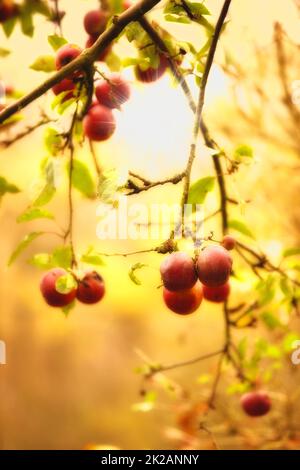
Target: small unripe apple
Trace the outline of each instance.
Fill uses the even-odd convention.
[[[146,70],[142,70],[138,65],[135,68],[135,73],[136,79],[142,82],[147,83],[155,82],[157,80],[163,75],[166,70],[168,66],[168,62],[165,56],[160,54],[159,59],[159,64],[157,68],[150,67]]]
[[[95,93],[99,103],[109,108],[118,108],[128,100],[130,96],[130,88],[128,84],[120,75],[115,73],[110,75],[107,80],[105,79],[101,80],[96,86]]]
[[[109,139],[114,132],[116,125],[114,117],[111,110],[108,108],[99,104],[91,107],[88,113],[85,117],[83,121],[83,126],[85,135],[91,140],[96,141],[103,141]]]
[[[107,21],[107,14],[103,11],[99,9],[100,10],[93,10],[87,13],[84,18],[84,27],[86,31],[89,35],[99,35],[103,33],[106,27]]]
[[[226,301],[229,295],[230,291],[230,285],[228,281],[226,284],[220,286],[214,287],[210,287],[203,285],[203,295],[206,300],[217,303],[221,303]]]
[[[183,252],[175,252],[165,258],[161,264],[160,271],[163,283],[166,288],[171,291],[177,291],[185,289],[190,289],[196,284],[197,280],[197,275],[193,259],[187,254]]]
[[[59,94],[64,92],[68,92],[63,99],[63,101],[66,101],[70,99],[74,96],[75,84],[73,80],[67,79],[63,79],[62,81],[52,87],[52,90],[55,95],[59,95]]]
[[[226,284],[229,278],[231,272],[232,266],[232,259],[230,255],[226,249],[220,246],[214,245],[210,245],[203,250],[200,254],[197,260],[197,270],[200,281],[205,285],[209,287],[217,287]]]
[[[111,51],[112,50],[112,46],[110,44],[105,50],[101,52],[96,60],[102,62],[100,61],[105,61],[105,60],[107,56]],[[98,38],[97,34],[96,36],[89,36],[86,42],[86,48],[88,48],[92,47]]]
[[[65,44],[57,51],[55,64],[56,62],[56,69],[59,70],[71,62],[78,57],[81,53],[82,52],[81,48],[75,45],[71,44]]]
[[[261,391],[254,391],[246,393],[242,396],[240,401],[242,407],[246,414],[252,417],[260,417],[266,415],[270,411],[271,407],[271,400],[267,392]]]
[[[18,14],[19,9],[17,5],[11,0],[1,0],[0,5],[0,23],[3,23],[14,17]]]
[[[67,273],[64,269],[58,268],[54,268],[44,275],[41,281],[40,285],[40,289],[43,296],[48,305],[55,307],[63,307],[68,305],[75,299],[76,295],[76,289],[73,290],[66,294],[62,294],[56,290],[56,283],[59,278],[63,276],[67,275]]]
[[[225,235],[222,241],[222,246],[229,251],[233,250],[235,248],[236,244],[236,240],[233,236],[229,235]]]
[[[178,291],[171,291],[163,287],[163,295],[164,301],[167,307],[175,313],[183,315],[187,315],[192,313],[196,311],[199,307],[202,301],[203,297],[202,286],[198,281],[191,289],[187,289]]]
[[[94,304],[99,302],[103,297],[105,293],[105,285],[102,277],[96,272],[92,271],[85,274],[83,278],[79,282],[76,296],[79,301],[86,304]]]

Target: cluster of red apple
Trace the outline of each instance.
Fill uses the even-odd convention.
[[[185,315],[190,314],[196,311],[204,298],[210,301],[218,303],[223,302],[228,298],[230,291],[229,277],[232,269],[232,259],[228,251],[233,249],[235,245],[235,239],[227,234],[222,241],[222,246],[218,245],[211,245],[205,248],[199,255],[195,261],[187,254],[183,252],[175,252],[168,256],[162,263],[160,269],[162,279],[164,287],[163,292],[163,296],[165,303],[169,309],[178,314]]]
[[[72,289],[69,293],[60,293],[57,289],[56,284],[60,277],[68,275],[64,269],[58,268],[54,268],[45,274],[40,283],[40,290],[47,304],[53,307],[65,307],[71,304],[76,299],[85,304],[94,304],[99,302],[103,297],[105,293],[105,286],[103,278],[95,271],[88,272],[80,279],[76,278],[77,287]]]
[[[130,95],[130,88],[127,82],[118,74],[114,73],[106,77],[97,83],[95,90],[97,100],[94,100],[84,120],[83,126],[86,137],[94,141],[103,141],[109,139],[115,130],[116,124],[112,109],[117,109],[129,99]],[[86,45],[87,48],[91,47],[106,27],[108,19],[108,14],[104,11],[99,9],[88,12],[84,18],[84,28],[89,35]],[[149,67],[145,70],[138,65],[135,66],[135,75],[138,80],[145,83],[150,83],[160,78],[166,70],[168,65],[168,61],[164,55],[160,54],[158,57],[159,62],[157,68]],[[82,49],[76,45],[70,44],[66,44],[57,51],[56,60],[56,68],[59,70],[76,58],[82,53]],[[74,97],[76,88],[76,83],[81,74],[77,72],[71,77],[64,79],[52,88],[55,96],[65,92],[63,102]],[[104,61],[106,57],[111,50],[111,45],[98,57],[98,61]],[[129,2],[124,2],[123,6],[124,10],[130,7]]]
[[[92,102],[89,110],[83,121],[83,127],[86,137],[94,141],[103,141],[109,139],[114,132],[116,127],[116,123],[112,111],[115,108],[119,109],[121,105],[125,103],[130,98],[130,88],[127,82],[119,74],[113,73],[98,82],[95,89],[96,100]],[[64,66],[69,63],[81,54],[81,49],[74,45],[67,44],[61,47],[58,51],[56,57],[56,67],[58,71]],[[66,93],[63,100],[68,100],[74,96],[76,85],[76,73],[75,76],[63,80],[52,88],[53,92],[57,95],[63,92]]]
[[[12,0],[1,0],[0,5],[0,23],[3,23],[13,18],[18,15],[19,11],[18,5]]]

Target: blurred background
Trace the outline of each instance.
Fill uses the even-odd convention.
[[[7,267],[7,258],[27,232],[52,227],[49,222],[32,222],[25,226],[14,221],[29,203],[33,184],[38,176],[39,162],[47,155],[43,143],[43,128],[7,149],[1,149],[0,173],[23,190],[20,194],[3,197],[0,210],[1,241],[0,248],[0,337],[7,345],[7,365],[0,367],[0,449],[80,449],[93,444],[124,449],[171,449],[180,446],[182,422],[206,393],[204,374],[213,373],[216,367],[215,359],[169,373],[169,377],[186,390],[186,395],[171,396],[164,392],[151,413],[137,405],[145,386],[135,370],[143,361],[141,355],[166,364],[186,359],[217,349],[223,341],[222,308],[205,303],[197,313],[187,318],[179,318],[166,310],[161,299],[159,272],[160,256],[155,254],[108,258],[101,272],[106,281],[107,293],[102,303],[94,307],[77,306],[66,319],[61,312],[46,306],[40,294],[39,285],[42,272],[28,264],[27,259],[35,253],[51,251],[58,243],[54,236],[40,237],[12,267]],[[299,125],[296,113],[286,104],[283,79],[291,88],[294,81],[300,80],[299,55],[300,34],[298,6],[294,1],[268,0],[232,1],[230,20],[221,42],[211,74],[205,110],[206,120],[214,137],[230,155],[239,144],[252,145],[255,155],[253,162],[227,178],[228,189],[241,203],[232,209],[236,216],[243,215],[259,241],[260,245],[276,263],[282,247],[299,245],[300,222],[299,203]],[[182,92],[168,74],[152,85],[135,84],[131,68],[123,72],[132,83],[132,98],[121,113],[116,113],[117,130],[111,141],[95,146],[101,163],[104,167],[117,167],[121,175],[131,170],[153,180],[170,176],[182,170],[187,159],[193,119]],[[297,428],[299,412],[296,399],[291,406],[287,400],[299,382],[299,371],[287,362],[269,386],[277,393],[272,417],[253,422],[242,415],[237,396],[225,394],[227,379],[221,382],[217,399],[217,410],[211,412],[207,429],[197,430],[190,445],[196,448],[235,448],[280,447],[286,429]],[[47,38],[54,26],[37,16],[34,38],[29,39],[16,30],[8,41],[0,31],[0,46],[12,50],[12,54],[0,61],[0,78],[27,93],[46,77],[28,68],[38,55],[51,53]],[[75,202],[75,250],[83,253],[91,244],[100,252],[127,252],[153,247],[153,241],[101,241],[96,238],[98,201],[87,201],[76,193]],[[97,6],[96,0],[61,0],[61,6],[67,13],[63,23],[64,36],[71,42],[84,46],[85,37],[81,19],[88,10]],[[177,202],[182,188],[171,185],[131,198],[129,202]],[[163,26],[183,40],[189,40],[199,47],[205,42],[201,28],[162,22]],[[194,180],[213,173],[209,152],[200,143],[193,173]],[[62,185],[50,206],[61,226],[66,226],[67,210],[66,188]],[[244,282],[233,282],[234,304],[251,297],[254,280],[245,274]],[[274,28],[276,21],[281,24],[286,57],[286,77],[282,77]],[[52,96],[42,98],[24,111],[28,123],[36,123],[40,106],[48,106]],[[139,274],[143,285],[137,286],[129,280],[128,271],[135,262],[149,264]],[[212,213],[218,206],[217,191],[207,197],[204,214]],[[270,334],[263,330],[243,330],[236,333],[237,338]],[[205,234],[214,229],[217,238],[221,237],[219,219],[205,224]],[[216,15],[220,7],[221,1],[207,0],[206,5]],[[162,10],[157,7],[149,16],[161,22]],[[79,151],[81,157],[91,164],[88,147]],[[128,54],[127,47],[122,43],[115,47],[117,54]],[[296,436],[288,446],[300,447]],[[295,319],[294,329],[299,331],[299,323]],[[196,94],[196,88],[191,78],[190,85]]]

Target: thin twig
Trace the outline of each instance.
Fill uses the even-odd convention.
[[[141,193],[139,192],[147,191],[157,186],[164,185],[169,183],[175,185],[182,181],[185,175],[185,173],[181,173],[170,178],[153,182],[147,180],[131,172],[129,173],[135,178],[140,180],[143,184],[143,186],[139,186],[136,184],[130,179],[129,179],[126,184],[126,189],[130,190],[129,191],[126,195],[131,195]]]
[[[96,172],[98,177],[100,177],[102,174],[102,170],[100,164],[99,164],[97,156],[94,145],[92,140],[89,140],[89,144],[90,150],[93,160]]]
[[[0,141],[0,147],[8,148],[9,147],[18,141],[25,137],[29,135],[37,129],[42,126],[54,121],[50,118],[48,116],[44,115],[37,123],[31,126],[27,126],[23,131],[13,137],[13,138]]]
[[[206,86],[216,51],[219,39],[231,2],[231,0],[225,0],[215,28],[207,58],[202,78],[201,80],[199,96],[195,114],[195,118],[192,138],[192,142],[190,148],[190,152],[186,168],[184,185],[181,204],[182,208],[182,223],[184,219],[184,208],[187,203],[190,185],[191,173],[194,160],[196,156],[196,146],[198,133],[202,120],[202,113],[205,102]],[[184,230],[183,225],[182,228]]]
[[[155,373],[164,372],[191,365],[193,365],[197,363],[208,359],[224,353],[224,347],[223,349],[194,358],[193,359],[180,362],[165,366],[161,365],[152,367],[152,373]]]

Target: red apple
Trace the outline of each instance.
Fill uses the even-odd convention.
[[[97,85],[95,91],[96,96],[100,104],[110,108],[118,108],[129,99],[130,95],[130,88],[128,84],[120,75],[115,73],[116,74],[112,74],[106,79],[101,80]]]
[[[70,292],[66,294],[59,293],[56,289],[56,281],[61,277],[66,275],[68,273],[64,269],[58,268],[54,268],[44,275],[41,281],[40,288],[42,294],[47,304],[53,307],[63,307],[69,304],[75,299],[76,295],[76,288]]]
[[[77,292],[76,296],[79,301],[86,304],[94,304],[99,302],[103,297],[105,293],[105,285],[103,279],[96,271],[86,273],[82,280],[79,281],[78,286]]]
[[[52,87],[52,90],[55,95],[59,95],[61,93],[66,92],[70,92],[66,94],[63,100],[64,101],[66,101],[74,97],[75,84],[72,80],[68,79],[63,79],[62,81]]]
[[[271,400],[267,392],[261,391],[254,391],[245,394],[240,398],[241,405],[246,414],[252,417],[260,417],[266,415],[270,411],[271,407]]]
[[[160,78],[164,73],[168,67],[168,63],[167,59],[164,55],[160,55],[159,58],[159,63],[157,68],[150,67],[146,70],[142,70],[138,65],[135,68],[135,75],[138,81],[144,82],[145,83],[149,83],[154,82]]]
[[[116,125],[114,117],[110,109],[99,104],[91,107],[88,113],[85,117],[83,123],[84,132],[87,137],[91,140],[96,141],[103,141],[109,139],[114,132]]]
[[[225,235],[222,241],[222,246],[229,251],[233,250],[235,248],[236,244],[236,240],[233,236],[229,235]]]
[[[200,305],[202,301],[203,297],[202,286],[198,281],[191,289],[187,289],[178,291],[171,291],[163,287],[163,295],[164,301],[167,307],[174,312],[178,314],[185,315],[191,314],[197,310]]]
[[[63,46],[57,51],[56,58],[56,69],[59,70],[71,62],[75,59],[81,54],[82,50],[78,46],[71,44],[67,44]]]
[[[19,9],[17,5],[11,0],[1,0],[0,5],[0,23],[3,23],[14,17],[18,14]]]
[[[86,31],[89,35],[99,35],[103,33],[106,28],[107,20],[107,14],[103,11],[99,9],[100,10],[94,10],[90,11],[85,15],[84,20],[84,27]]]
[[[226,301],[229,295],[230,291],[230,285],[228,281],[226,284],[220,286],[214,287],[210,287],[203,285],[203,295],[206,300],[217,303],[221,303]]]
[[[197,275],[193,259],[187,254],[183,252],[175,252],[165,258],[161,265],[160,270],[162,278],[163,283],[166,288],[171,291],[177,291],[185,289],[190,289],[196,284],[197,280]]]
[[[229,278],[231,272],[232,266],[232,259],[230,255],[226,249],[220,246],[214,245],[210,245],[203,250],[200,254],[197,260],[197,270],[200,281],[205,285],[209,287],[217,287],[226,284]]]

